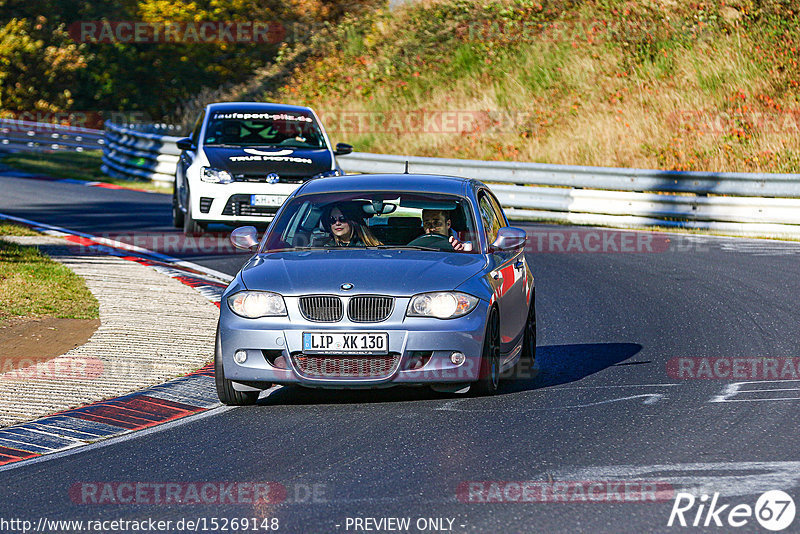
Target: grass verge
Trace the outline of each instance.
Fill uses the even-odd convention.
[[[168,187],[151,182],[118,179],[109,177],[101,171],[102,154],[99,150],[89,152],[58,152],[45,154],[35,153],[16,153],[7,155],[1,159],[0,163],[21,171],[61,178],[103,182],[115,185],[165,193],[171,192]]]
[[[38,234],[25,227],[0,222],[0,326],[15,317],[47,317],[85,319],[99,319],[99,303],[86,286],[83,279],[68,268],[52,260],[33,246],[20,245],[3,240],[1,236],[29,236]]]

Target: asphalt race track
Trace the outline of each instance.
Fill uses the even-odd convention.
[[[210,532],[212,518],[277,518],[280,532],[340,532],[393,531],[388,518],[410,519],[409,532],[610,532],[719,531],[765,532],[753,516],[738,530],[727,524],[729,510],[736,504],[754,505],[766,490],[784,490],[800,504],[800,378],[797,374],[798,351],[800,244],[660,234],[624,244],[621,231],[526,225],[530,237],[528,258],[536,280],[538,328],[537,369],[505,381],[499,395],[487,399],[437,394],[419,388],[350,392],[279,388],[254,407],[214,410],[205,416],[55,458],[0,471],[0,518],[87,520],[204,520]],[[172,233],[169,196],[0,177],[0,212],[94,234]],[[224,483],[271,483],[285,491],[275,504],[92,504],[78,493],[92,484]],[[667,527],[677,492],[691,492],[699,501],[684,516],[694,522],[701,495],[718,495],[717,506],[730,505],[719,517],[725,526],[701,528]],[[247,255],[168,250],[171,254],[233,275]],[[517,482],[539,489],[523,498]],[[770,375],[760,358],[778,362]],[[783,532],[800,532],[799,519]]]

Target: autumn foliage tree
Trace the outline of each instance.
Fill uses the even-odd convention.
[[[255,69],[270,64],[278,49],[280,39],[264,42],[224,39],[198,42],[190,40],[141,42],[131,39],[100,42],[77,38],[70,29],[81,22],[116,23],[120,21],[158,23],[236,22],[240,23],[265,22],[284,28],[300,23],[309,28],[326,21],[334,22],[346,13],[374,2],[359,0],[348,2],[327,0],[111,0],[104,2],[81,0],[0,0],[0,109],[7,115],[22,111],[135,111],[156,120],[168,116],[181,102],[203,89],[239,82],[248,78]]]

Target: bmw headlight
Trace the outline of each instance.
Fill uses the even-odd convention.
[[[202,181],[210,183],[217,183],[224,184],[233,182],[233,177],[228,171],[207,167],[202,167],[200,177]]]
[[[416,295],[410,300],[406,316],[435,317],[441,319],[447,319],[460,317],[468,313],[475,308],[479,300],[478,298],[464,293],[456,292],[435,292]]]
[[[227,300],[230,308],[236,314],[246,318],[254,318],[276,316],[286,316],[287,313],[284,301],[282,296],[276,293],[261,291],[242,291],[229,296]]]

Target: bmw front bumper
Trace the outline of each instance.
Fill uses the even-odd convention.
[[[284,297],[289,316],[247,319],[234,314],[223,299],[220,308],[219,348],[226,378],[245,387],[273,384],[298,384],[311,387],[334,388],[373,388],[400,385],[448,384],[473,382],[479,379],[480,362],[489,304],[480,299],[475,309],[463,317],[445,320],[427,317],[405,317],[410,298],[396,297],[393,311],[386,321],[371,323],[354,323],[345,318],[332,324],[308,321],[300,314],[297,304],[297,297]],[[388,334],[388,353],[397,359],[391,370],[378,376],[326,376],[312,375],[303,371],[298,363],[303,355],[303,332],[340,332],[344,333],[377,332]],[[459,366],[451,361],[451,356],[458,351],[466,357]],[[240,364],[233,359],[236,351],[245,351],[248,357]],[[356,355],[336,355],[331,358],[346,356],[352,360],[371,357]]]

